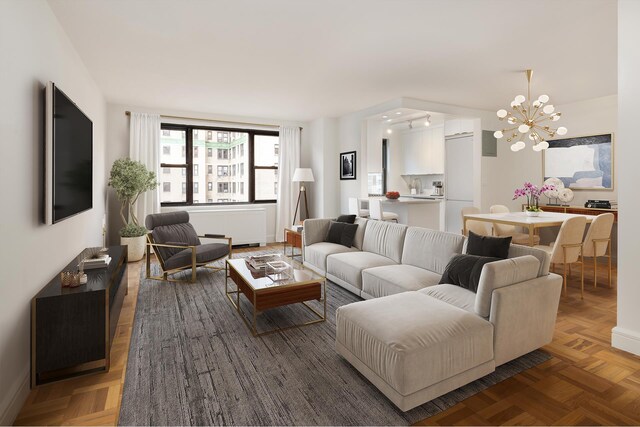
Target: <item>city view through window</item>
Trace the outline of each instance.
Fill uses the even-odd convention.
[[[160,142],[161,172],[158,178],[160,184],[161,203],[183,204],[232,203],[275,201],[277,197],[278,177],[278,160],[279,136],[248,132],[188,128],[182,129],[162,129]],[[188,132],[191,132],[191,159],[187,158],[189,150]],[[192,200],[189,200],[187,188],[192,185]],[[191,182],[189,182],[189,168],[191,168]],[[251,164],[251,151],[253,155],[253,164]]]

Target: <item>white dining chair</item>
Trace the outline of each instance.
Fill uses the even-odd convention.
[[[560,228],[556,241],[549,245],[536,245],[535,248],[541,249],[550,254],[551,260],[550,260],[552,268],[557,264],[563,264],[563,272],[564,294],[567,295],[567,269],[571,264],[578,263],[581,265],[581,298],[583,298],[584,290],[584,273],[583,246],[583,238],[586,225],[586,218],[583,216],[577,216],[565,220]]]
[[[495,236],[503,237],[512,236],[512,243],[522,245],[531,246],[531,241],[528,233],[517,232],[515,226],[503,224],[493,223],[493,229]],[[504,205],[493,205],[489,208],[490,213],[509,213],[510,211],[508,207]],[[534,235],[533,240],[534,238],[533,244],[537,246],[540,242],[540,236]]]
[[[366,199],[354,198],[349,198],[349,214],[354,214],[360,217],[366,218],[369,217],[369,210],[364,208],[364,204],[368,201]]]
[[[590,225],[583,243],[583,257],[588,257],[593,258],[594,276],[593,274],[594,287],[597,287],[597,257],[608,257],[608,275],[609,289],[612,285],[611,244],[611,233],[615,217],[613,213],[604,213],[597,216]]]
[[[465,207],[461,209],[461,214],[463,227],[462,234],[468,237],[468,230],[478,235],[489,236],[491,235],[487,222],[479,221],[470,220],[466,222],[467,232],[466,234],[464,230],[465,222],[465,215],[479,214],[481,212],[479,208],[472,206],[470,207]]]
[[[398,214],[390,212],[384,212],[382,205],[382,200],[378,199],[369,199],[369,210],[370,218],[372,219],[386,221],[398,222],[398,218],[399,218]]]

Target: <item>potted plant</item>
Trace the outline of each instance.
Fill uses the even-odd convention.
[[[529,182],[525,182],[523,188],[519,188],[515,190],[513,200],[515,200],[521,197],[526,197],[527,201],[524,209],[526,214],[529,216],[537,217],[542,211],[539,206],[539,198],[547,192],[555,190],[555,186],[546,184],[539,188]]]
[[[155,172],[150,171],[142,163],[126,158],[115,160],[111,170],[108,185],[114,188],[117,196],[121,203],[120,214],[124,227],[120,230],[121,244],[128,246],[128,262],[141,260],[144,255],[146,236],[147,231],[145,227],[140,225],[135,213],[135,205],[140,195],[147,191],[155,189],[158,185]],[[128,213],[129,219],[128,221],[125,215],[125,208]]]

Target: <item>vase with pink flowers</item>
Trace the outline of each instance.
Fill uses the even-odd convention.
[[[525,182],[523,187],[515,190],[513,200],[515,200],[521,197],[526,197],[526,205],[524,209],[525,213],[529,216],[538,216],[542,211],[539,206],[539,200],[541,196],[547,192],[555,190],[555,186],[546,184],[541,187],[536,186],[529,182]]]

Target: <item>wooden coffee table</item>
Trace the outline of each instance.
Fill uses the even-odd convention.
[[[305,267],[300,263],[284,256],[280,259],[289,265],[289,277],[283,280],[275,281],[268,277],[264,270],[256,271],[249,267],[245,259],[230,259],[226,261],[225,293],[255,337],[261,335],[326,321],[326,278]],[[259,332],[257,328],[257,315],[266,310],[273,308],[300,303],[317,318],[310,321],[282,328],[277,328]],[[242,293],[252,306],[251,318],[247,316],[241,306],[239,297]],[[306,303],[314,300],[321,302],[323,306],[322,314]],[[236,284],[236,290],[230,289],[229,278]]]

